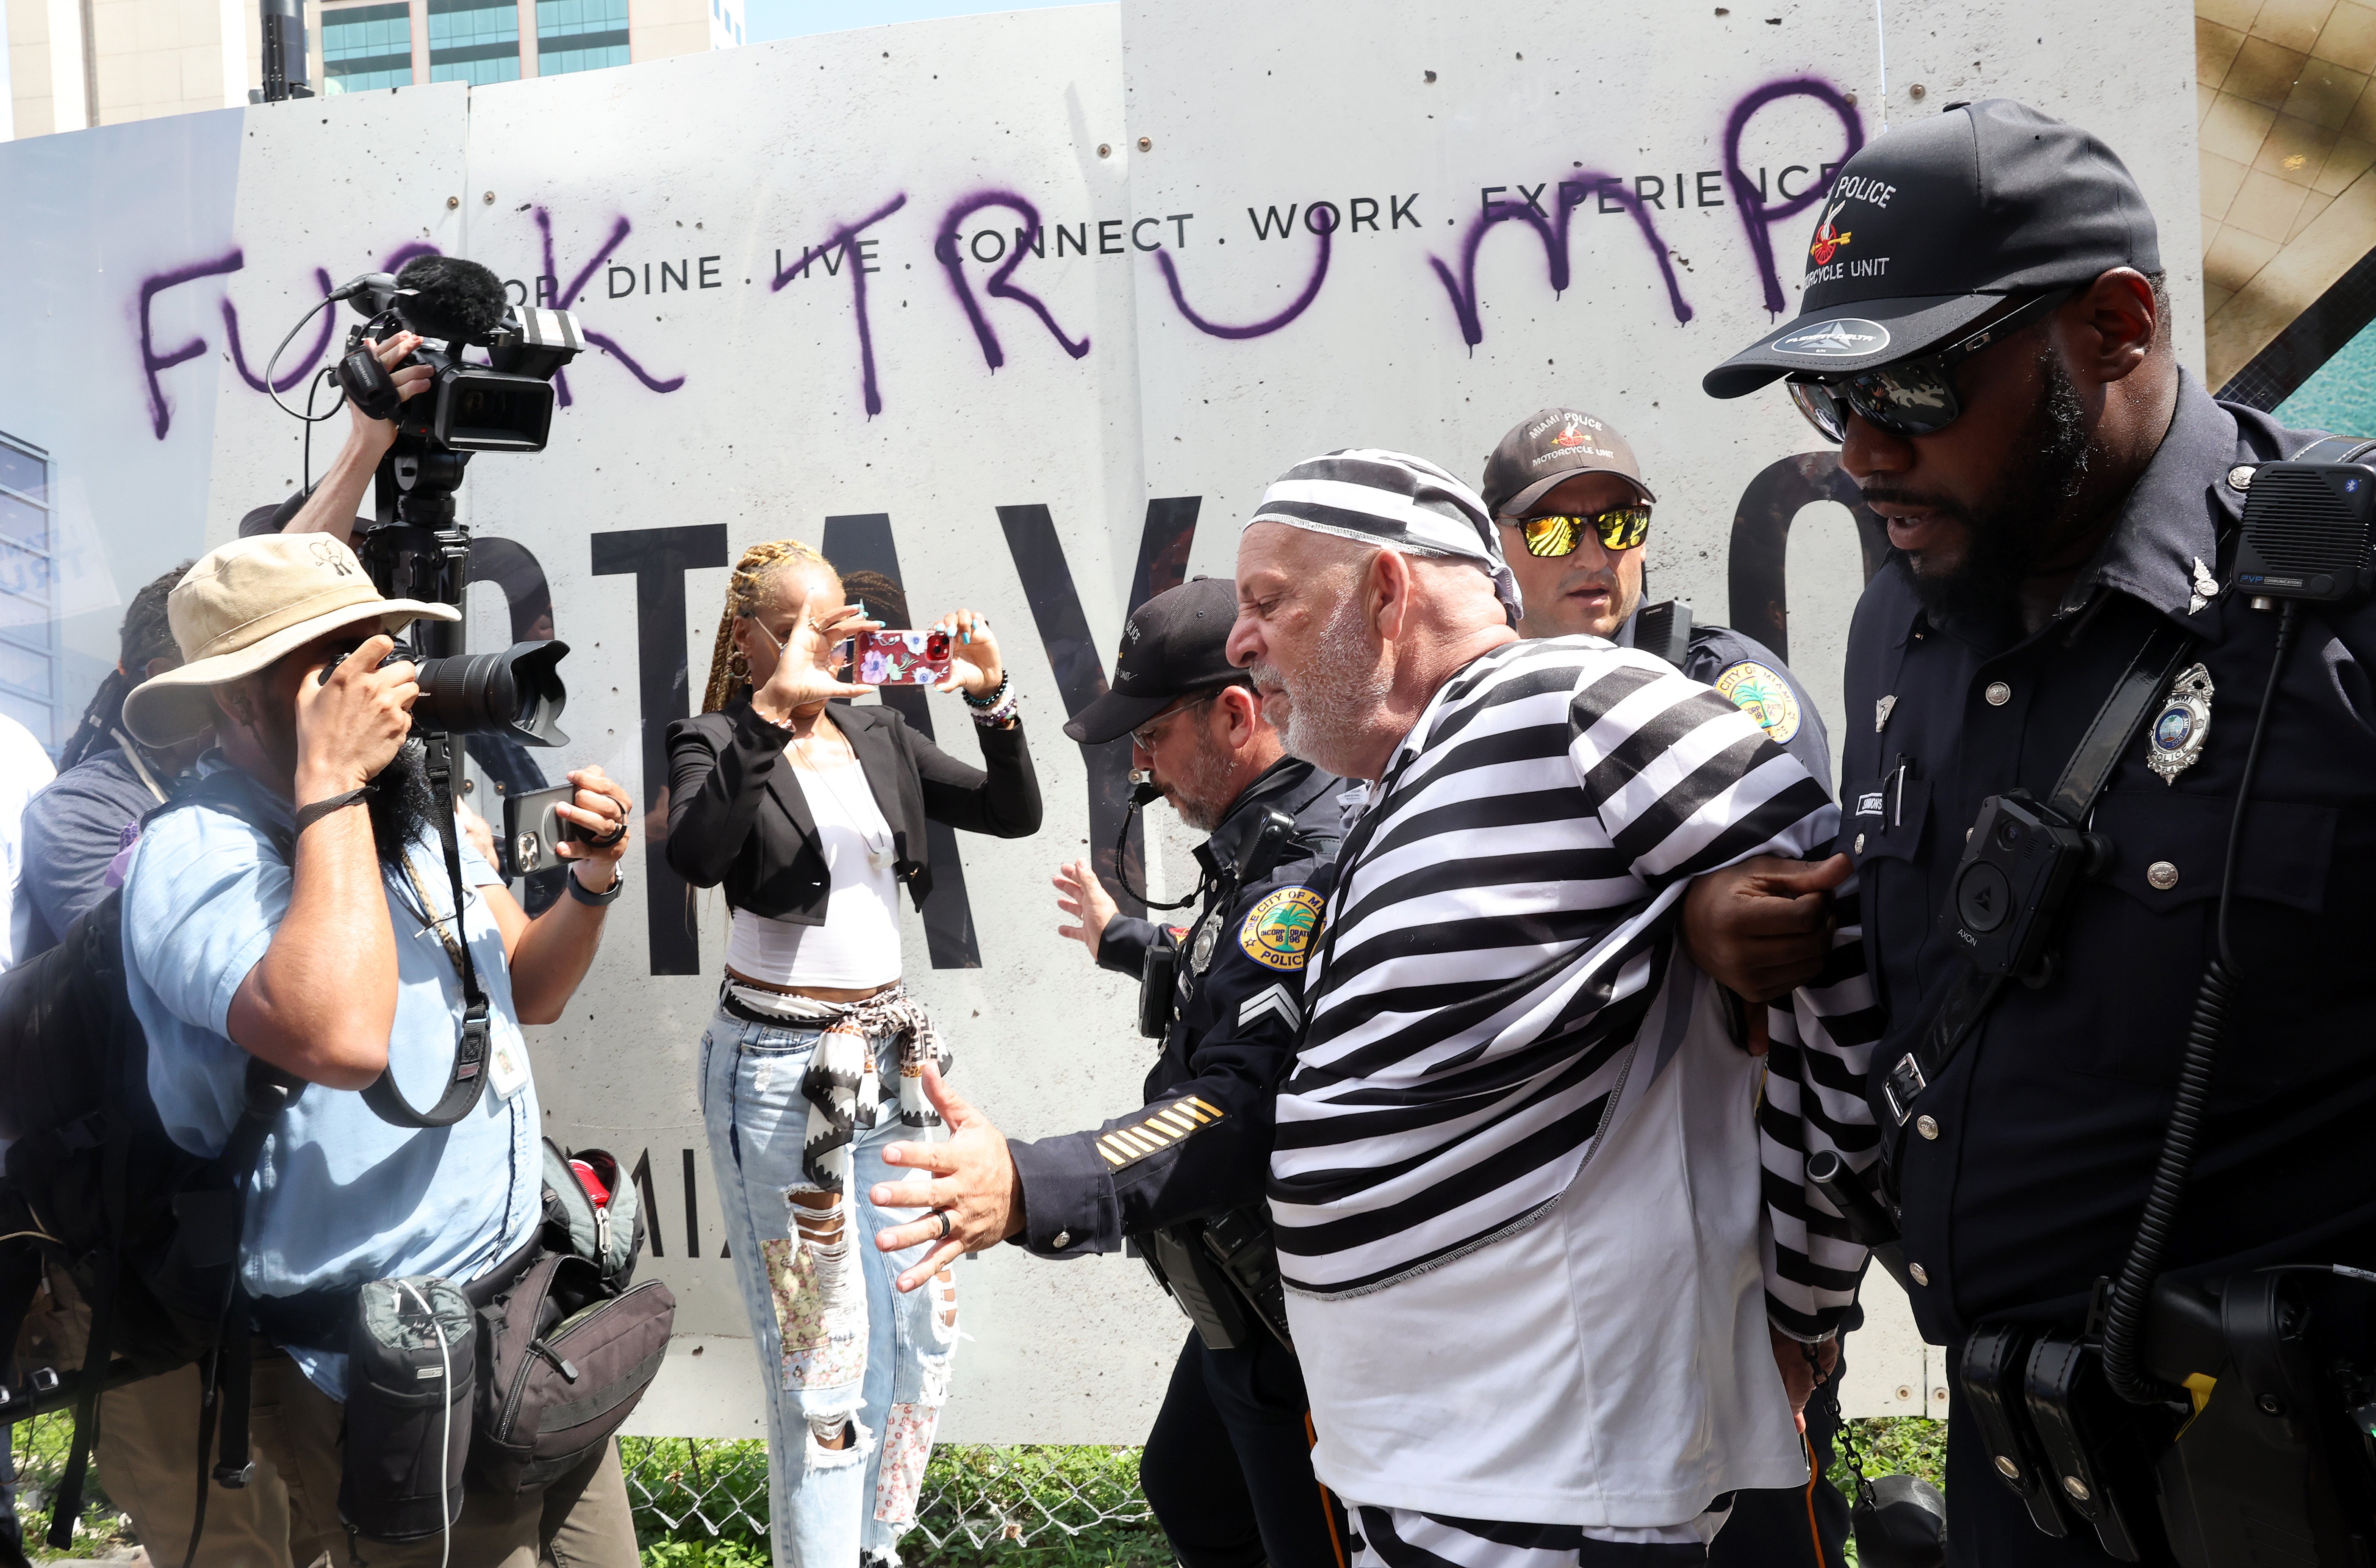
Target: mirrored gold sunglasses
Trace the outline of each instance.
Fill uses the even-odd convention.
[[[1508,520],[1517,529],[1527,553],[1539,558],[1565,557],[1577,548],[1587,528],[1597,533],[1604,549],[1614,552],[1638,547],[1645,539],[1652,511],[1648,505],[1638,505],[1609,509],[1594,516],[1553,515]]]

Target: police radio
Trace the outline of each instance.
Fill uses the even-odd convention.
[[[2371,520],[2376,518],[2376,469],[2369,466],[2376,443],[2354,437],[2326,437],[2306,447],[2292,459],[2261,465],[2251,472],[2233,572],[2234,584],[2263,610],[2279,599],[2328,602],[2354,598],[2376,585],[2370,547]]]

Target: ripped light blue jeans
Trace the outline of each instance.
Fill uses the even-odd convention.
[[[907,1296],[893,1289],[897,1274],[922,1261],[925,1247],[884,1253],[873,1243],[877,1232],[921,1218],[921,1210],[877,1208],[866,1196],[874,1183],[909,1178],[881,1158],[886,1145],[928,1136],[899,1123],[894,1095],[873,1127],[856,1129],[844,1199],[834,1207],[794,1206],[794,1195],[818,1196],[801,1168],[809,1109],[801,1083],[822,1031],[814,1026],[747,1022],[719,1011],[702,1042],[701,1100],[723,1218],[767,1395],[774,1560],[780,1568],[856,1568],[862,1555],[897,1563],[897,1542],[914,1521],[921,1481],[948,1383],[956,1335],[955,1284],[948,1272]],[[893,1085],[898,1069],[889,1040],[871,1041]]]

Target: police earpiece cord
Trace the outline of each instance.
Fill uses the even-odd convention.
[[[1169,902],[1154,901],[1144,887],[1133,888],[1129,882],[1126,851],[1129,830],[1133,821],[1144,805],[1160,797],[1160,790],[1150,781],[1143,781],[1135,785],[1116,837],[1113,853],[1116,879],[1125,893],[1140,901],[1150,910],[1167,910],[1186,908],[1197,901],[1205,886],[1201,877],[1197,889],[1183,898]]]
[[[2204,1121],[2215,1056],[2235,996],[2239,972],[2228,941],[2228,921],[2250,792],[2285,662],[2293,639],[2299,600],[2283,600],[2268,678],[2245,758],[2224,859],[2212,959],[2204,973],[2189,1026],[2175,1099],[2142,1217],[2126,1259],[2109,1294],[2101,1344],[2105,1379],[2124,1400],[2140,1405],[2156,1404],[2176,1396],[2140,1369],[2140,1341],[2154,1282],[2165,1256]]]

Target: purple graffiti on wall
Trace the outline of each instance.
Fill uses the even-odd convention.
[[[629,220],[622,214],[615,220],[608,239],[552,302],[554,309],[568,310],[599,267],[616,251],[633,230]],[[686,380],[683,374],[664,379],[654,376],[610,336],[588,330],[584,339],[619,362],[647,389],[665,395],[682,387]],[[544,276],[558,279],[550,209],[539,205],[532,213],[540,232]],[[565,370],[555,374],[556,402],[564,409],[573,403]]]
[[[1572,219],[1576,207],[1588,198],[1603,206],[1611,198],[1633,216],[1642,239],[1659,267],[1676,323],[1688,323],[1695,313],[1682,296],[1669,251],[1639,196],[1619,178],[1595,171],[1580,171],[1556,182],[1555,213],[1545,214],[1537,199],[1551,181],[1534,186],[1530,195],[1520,185],[1521,201],[1497,203],[1470,219],[1460,247],[1457,272],[1432,255],[1428,263],[1449,296],[1465,343],[1473,350],[1483,337],[1475,274],[1478,253],[1485,237],[1495,223],[1522,221],[1534,231],[1544,248],[1549,281],[1555,294],[1563,293],[1572,279],[1570,254]]]
[[[321,362],[329,346],[335,328],[335,310],[327,309],[319,314],[320,327],[315,342],[296,367],[268,385],[263,375],[250,370],[244,350],[236,309],[226,292],[221,308],[233,366],[244,381],[255,391],[277,394],[286,392],[301,385]],[[328,273],[317,267],[315,271],[318,286],[326,296],[333,286]]]
[[[861,353],[861,382],[863,405],[869,419],[882,411],[883,405],[877,383],[865,279],[869,270],[855,245],[859,235],[906,206],[907,196],[901,193],[866,217],[836,229],[820,246],[804,249],[797,264],[780,268],[769,283],[771,291],[780,291],[794,277],[803,275],[811,263],[838,250],[850,265],[854,306]]]
[[[1256,322],[1235,326],[1208,321],[1187,303],[1175,263],[1169,249],[1155,252],[1156,262],[1162,273],[1174,305],[1190,324],[1209,336],[1230,340],[1242,340],[1265,336],[1281,329],[1298,318],[1316,300],[1328,273],[1336,221],[1332,219],[1325,226],[1311,224],[1307,218],[1307,228],[1317,236],[1317,248],[1313,268],[1301,292],[1279,313]]]
[[[237,271],[244,265],[243,251],[235,248],[220,257],[148,278],[139,286],[137,298],[137,326],[154,435],[164,440],[171,427],[172,407],[160,379],[160,373],[203,354],[208,347],[203,338],[196,337],[174,350],[160,354],[154,346],[151,303],[162,291],[203,278]]]
[[[1740,148],[1749,120],[1763,107],[1793,97],[1810,97],[1832,109],[1843,124],[1847,143],[1839,159],[1843,163],[1861,148],[1865,139],[1859,113],[1849,99],[1830,84],[1817,77],[1795,77],[1773,81],[1749,93],[1737,103],[1727,120],[1723,149],[1724,169],[1749,238],[1763,290],[1764,308],[1777,313],[1788,307],[1776,268],[1769,231],[1771,224],[1800,213],[1820,199],[1830,184],[1828,179],[1813,183],[1796,196],[1776,204],[1767,203],[1761,183],[1752,183],[1740,165]]]
[[[956,243],[958,224],[974,213],[993,207],[1004,207],[1024,215],[1025,224],[1017,230],[1012,254],[989,278],[984,288],[992,298],[1014,300],[1029,307],[1070,358],[1079,360],[1089,352],[1089,339],[1070,339],[1043,302],[1035,294],[1009,282],[1027,254],[1040,254],[1033,243],[1045,244],[1039,208],[1020,195],[989,189],[959,201],[942,219],[933,245],[935,256],[946,269],[950,283],[972,327],[990,370],[994,372],[1004,363],[1004,352],[996,333],[979,304],[963,272],[963,256]]]

